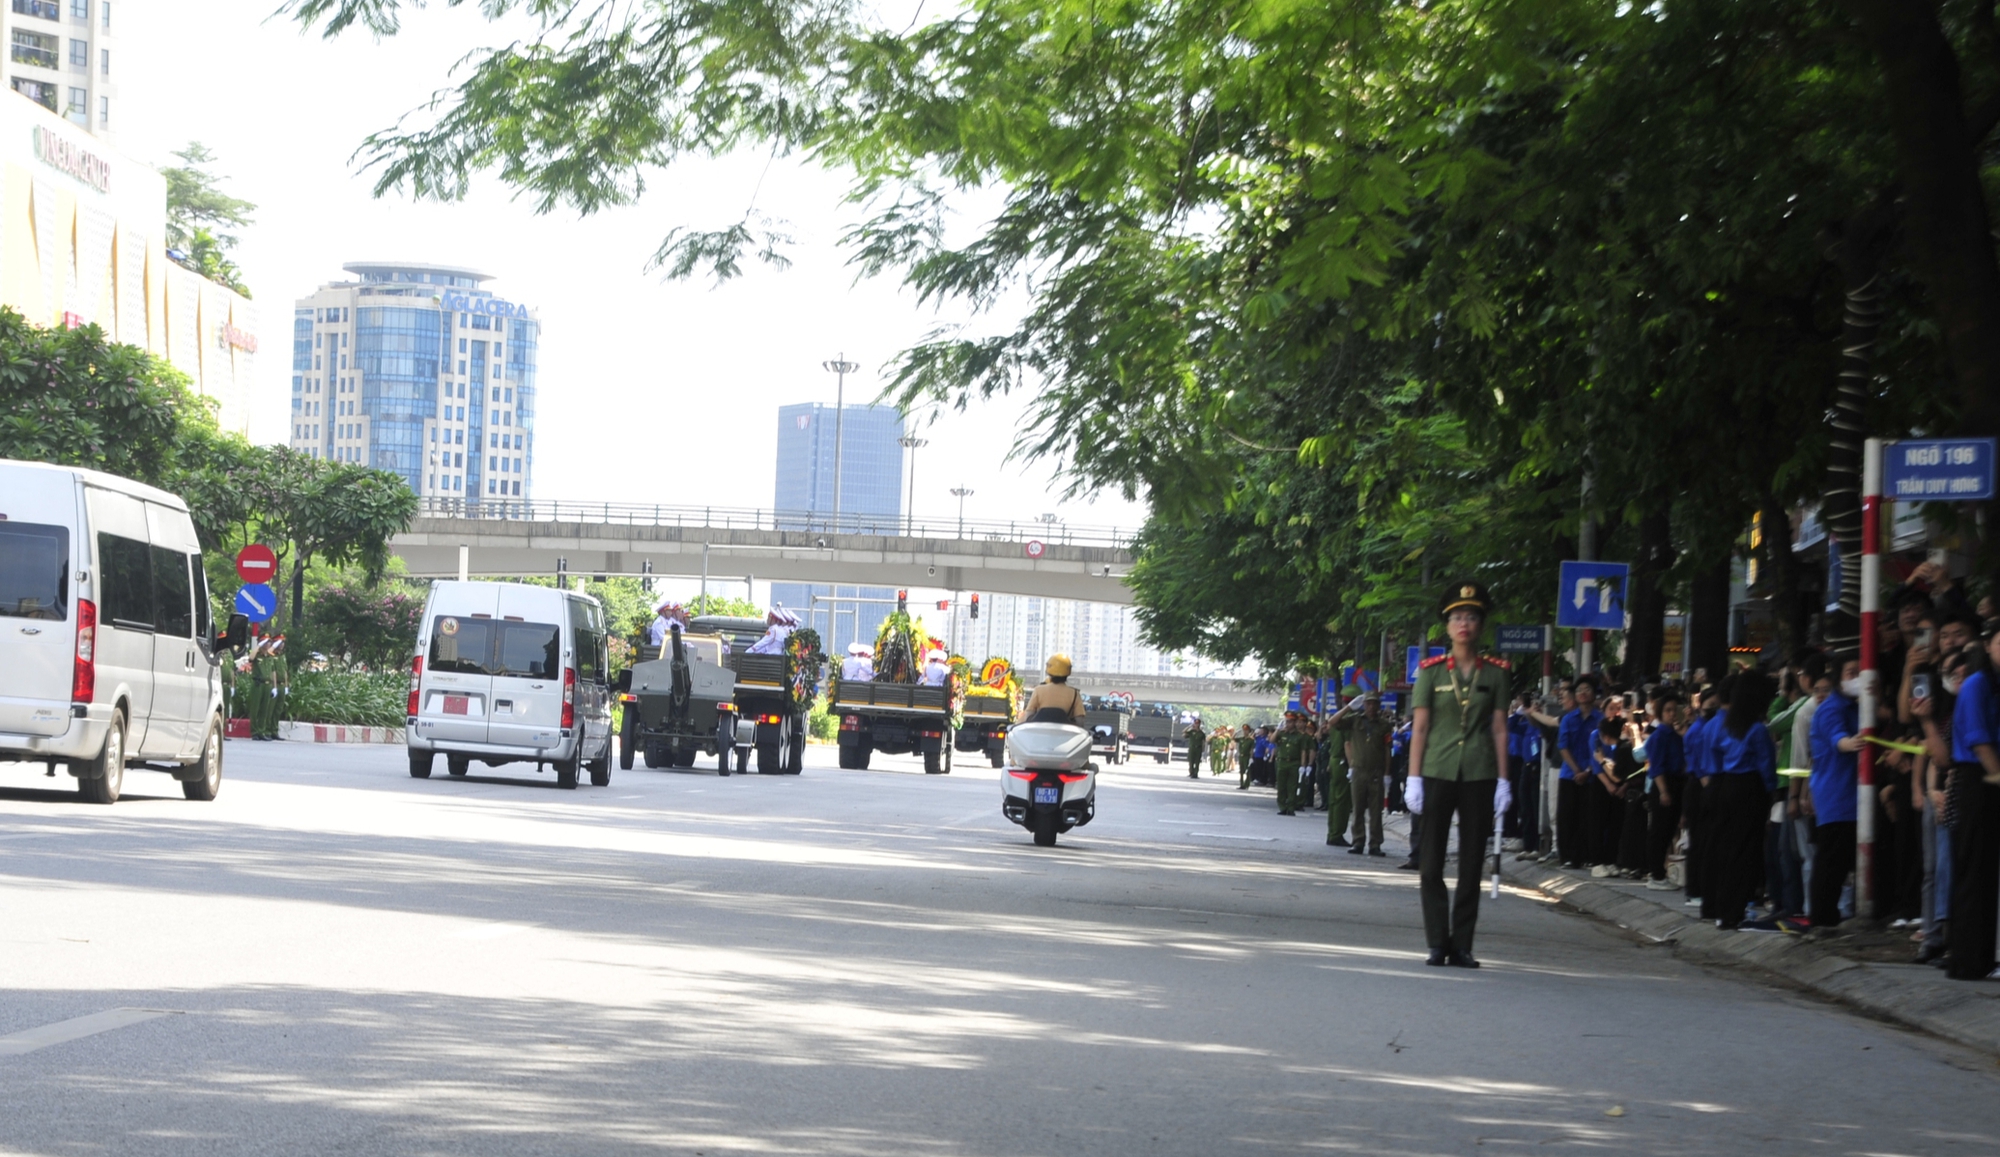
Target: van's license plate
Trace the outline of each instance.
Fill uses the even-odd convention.
[[[1053,786],[1037,786],[1033,788],[1035,804],[1060,804],[1060,788]]]
[[[445,714],[464,715],[469,714],[469,696],[448,695],[444,697],[443,710]]]

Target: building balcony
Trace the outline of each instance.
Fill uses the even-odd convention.
[[[12,0],[12,9],[15,13],[32,16],[58,22],[61,18],[60,5],[52,0]]]

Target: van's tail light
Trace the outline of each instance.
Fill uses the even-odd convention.
[[[94,700],[95,682],[95,633],[97,622],[97,608],[91,600],[79,599],[71,699],[75,703],[89,703]]]
[[[560,726],[566,730],[574,727],[576,686],[577,680],[575,668],[564,668],[563,695]]]
[[[420,707],[419,692],[424,660],[422,654],[413,657],[411,678],[409,684],[406,714],[411,717],[418,716]]]

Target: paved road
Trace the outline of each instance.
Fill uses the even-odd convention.
[[[115,808],[91,808],[31,767],[0,765],[0,1153],[839,1154],[947,1155],[1592,1152],[1627,1154],[1967,1154],[2000,1152],[2000,1074],[1992,1060],[1734,976],[1707,973],[1532,897],[1505,895],[1483,920],[1480,972],[1423,968],[1413,876],[1324,847],[1324,818],[1278,818],[1267,796],[1149,766],[1106,773],[1098,822],[1044,851],[999,817],[992,771],[924,778],[908,760],[842,773],[817,749],[800,778],[620,771],[609,788],[560,792],[528,775],[411,781],[400,750],[232,742],[221,800],[189,804],[168,777],[135,771]],[[119,1009],[160,1009],[47,1030],[33,1030]],[[106,1030],[25,1052],[27,1045],[95,1027]]]

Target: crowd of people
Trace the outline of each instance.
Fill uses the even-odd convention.
[[[1879,625],[1877,662],[1867,673],[1853,651],[1809,650],[1780,665],[1744,663],[1711,679],[1709,672],[1617,683],[1592,675],[1562,680],[1548,698],[1525,692],[1505,704],[1505,774],[1496,786],[1505,851],[1516,858],[1683,894],[1683,903],[1721,928],[1827,938],[1841,935],[1856,912],[1856,871],[1864,872],[1879,921],[1910,936],[1914,958],[1959,979],[2000,979],[1995,953],[2000,904],[2000,617],[1988,603],[1975,608],[1941,574],[1922,570],[1892,597]],[[1259,784],[1275,788],[1279,814],[1327,813],[1327,843],[1358,855],[1383,855],[1382,814],[1424,810],[1410,775],[1413,719],[1393,715],[1369,692],[1324,718],[1288,712],[1282,725],[1211,733],[1189,728],[1190,775],[1208,753],[1213,770],[1237,766],[1240,791]],[[1858,765],[1864,744],[1874,745],[1872,792],[1862,801]],[[1864,682],[1875,682],[1876,715],[1866,736],[1859,715]],[[1856,865],[1863,806],[1873,831],[1873,861]],[[1543,777],[1553,776],[1552,831],[1543,830]],[[1420,869],[1420,814],[1403,868]],[[1442,704],[1434,677],[1412,699]],[[1435,755],[1421,771],[1436,795]]]

